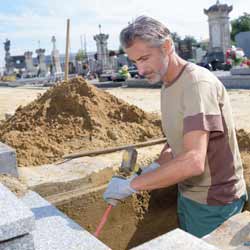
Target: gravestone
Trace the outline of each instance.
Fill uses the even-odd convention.
[[[40,48],[36,50],[38,62],[38,76],[45,77],[47,73],[47,69],[45,61],[45,49],[42,49]]]
[[[208,15],[209,31],[209,40],[210,38],[209,47],[209,53],[223,52],[225,56],[225,54],[226,50],[231,47],[230,30],[229,13],[232,11],[233,7],[226,4],[221,4],[218,0],[215,5],[212,5],[208,10],[204,9],[204,14]]]
[[[102,72],[106,72],[104,71],[110,70],[109,57],[107,41],[109,37],[109,35],[107,34],[101,33],[101,25],[99,25],[100,31],[100,33],[99,34],[94,36],[94,40],[96,41],[97,49],[97,60],[99,65],[100,63]]]
[[[196,48],[195,51],[195,59],[196,63],[201,63],[203,59],[206,54],[206,51],[201,48]]]
[[[4,41],[5,58],[5,70],[4,74],[7,75],[13,75],[14,73],[14,64],[11,56],[9,50],[10,52],[10,47],[11,43],[10,40],[6,39],[5,43]]]
[[[36,75],[37,74],[37,70],[34,66],[33,64],[33,60],[32,56],[33,52],[29,51],[27,51],[24,53],[25,59],[26,71],[25,73],[26,77],[29,76],[31,77]]]
[[[247,58],[248,57],[249,59],[250,55],[250,31],[245,31],[247,32],[242,32],[238,33],[235,37],[237,47],[242,48]]]
[[[53,45],[53,49],[51,53],[52,65],[52,75],[57,75],[62,73],[62,70],[60,62],[60,56],[59,51],[60,50],[56,49],[56,39],[54,35],[51,40],[51,41]]]

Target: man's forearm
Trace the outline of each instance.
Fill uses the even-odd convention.
[[[156,162],[161,165],[162,165],[167,162],[168,162],[173,159],[173,156],[172,151],[168,143],[166,143],[159,156],[158,159],[155,160],[155,162]]]
[[[189,152],[185,152],[179,155],[175,158],[163,164],[158,168],[154,171],[137,177],[131,182],[131,187],[136,190],[151,190],[165,187],[173,185],[193,176],[200,175],[204,170],[204,162],[197,151],[189,151]]]

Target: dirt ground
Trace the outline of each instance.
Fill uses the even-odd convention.
[[[41,94],[45,92],[48,88],[41,87],[18,87],[14,88],[6,87],[0,87],[0,120],[3,120],[5,117],[5,113],[14,113],[17,107],[21,105],[21,106],[25,106],[36,98]]]
[[[150,112],[155,112],[160,114],[160,89],[124,88],[112,88],[105,90],[117,97],[137,106],[145,111]],[[17,107],[21,105],[23,106],[34,100],[37,96],[45,92],[49,88],[31,87],[26,87],[10,88],[0,87],[0,120],[4,119],[4,115],[8,112],[13,113]],[[236,128],[238,129],[242,128],[250,132],[250,111],[249,107],[250,101],[250,90],[228,90],[233,110],[233,114],[235,119]]]

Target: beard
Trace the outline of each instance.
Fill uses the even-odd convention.
[[[153,73],[149,74],[145,76],[149,83],[154,84],[160,82],[162,78],[160,73]]]
[[[169,58],[165,59],[167,58],[162,58],[161,65],[163,66],[156,72],[150,72],[145,74],[145,76],[149,83],[154,84],[158,83],[159,82],[163,81],[163,80],[167,73],[168,69],[169,62]]]

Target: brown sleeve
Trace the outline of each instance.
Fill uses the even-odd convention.
[[[183,132],[184,134],[191,131],[196,130],[202,130],[212,132],[224,132],[221,112],[221,108],[217,99],[217,92],[216,87],[212,83],[206,82],[198,82],[200,83],[195,83],[189,88],[184,92],[183,105],[184,103],[184,117]]]

